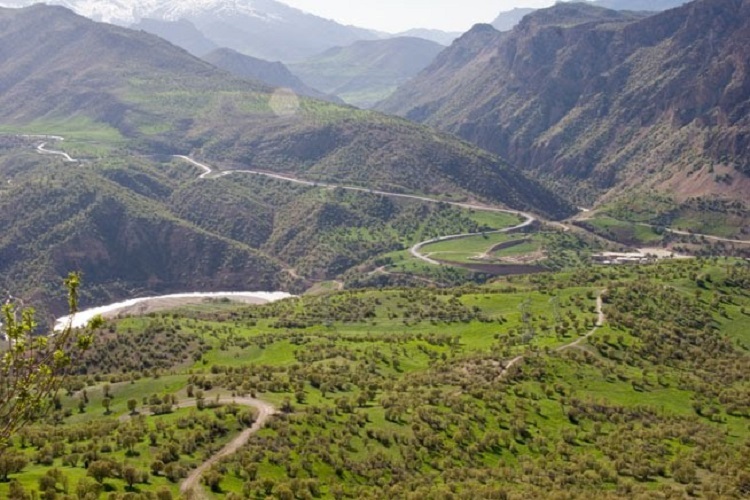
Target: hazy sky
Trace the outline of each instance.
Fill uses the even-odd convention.
[[[398,32],[413,28],[421,27],[464,32],[478,22],[490,23],[502,11],[510,10],[515,7],[545,7],[553,4],[555,0],[280,0],[282,2],[308,12],[346,24],[390,32]]]

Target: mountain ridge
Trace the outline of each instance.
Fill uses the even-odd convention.
[[[342,25],[331,20],[318,17],[274,0],[255,0],[244,2],[232,0],[194,0],[175,2],[168,0],[136,0],[113,2],[105,0],[50,0],[49,4],[59,4],[93,20],[125,25],[137,24],[144,18],[165,22],[189,21],[213,43],[218,47],[226,47],[261,59],[291,61],[314,55],[334,46],[345,45],[361,39],[376,39],[380,37],[377,33],[361,28]],[[11,7],[26,7],[34,4],[37,0],[0,0],[0,6]]]
[[[487,25],[475,27],[440,55],[432,65],[377,108],[449,131],[500,155],[544,179],[565,184],[568,190],[587,182],[584,198],[591,202],[613,188],[656,188],[673,190],[684,197],[726,194],[735,200],[747,186],[748,142],[746,138],[749,76],[742,63],[749,13],[748,2],[731,0],[711,2],[699,0],[681,7],[646,17],[587,6],[559,4],[527,16],[511,33],[499,33]],[[669,173],[671,180],[658,177]],[[580,22],[569,23],[579,15]]]
[[[689,1],[690,0],[578,0],[573,0],[565,3],[582,3],[593,6],[614,10],[623,10],[641,12],[658,12],[677,7]],[[503,11],[498,16],[491,24],[499,31],[510,31],[527,15],[540,10],[533,8],[515,8],[509,11]]]

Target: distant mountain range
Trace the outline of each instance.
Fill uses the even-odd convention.
[[[154,34],[176,45],[185,49],[192,54],[200,57],[219,48],[216,43],[209,39],[190,21],[183,19],[176,21],[168,21],[145,18],[129,26],[132,28]]]
[[[290,69],[308,85],[324,92],[338,96],[346,102],[359,107],[368,108],[389,96],[397,87],[410,79],[431,63],[444,47],[437,43],[420,38],[408,37],[399,37],[372,41],[359,41],[349,46],[332,48],[320,55],[308,59],[302,62],[290,65]]]
[[[701,0],[652,16],[608,10],[584,4],[562,4],[530,14],[512,31],[504,34],[487,25],[478,25],[438,56],[434,63],[377,108],[449,131],[502,156],[547,182],[564,186],[564,190],[590,202],[607,193],[611,195],[626,189],[646,190],[653,187],[679,197],[718,195],[745,202],[750,188],[750,72],[748,63],[750,42],[750,0]]]
[[[211,62],[244,78],[254,78],[268,85],[289,87],[302,95],[349,103],[361,107],[369,107],[384,98],[431,62],[442,46],[450,44],[460,34],[419,28],[408,32],[409,36],[396,36],[339,24],[298,10],[273,0],[192,0],[181,2],[166,0],[122,0],[115,2],[100,0],[50,0],[51,4],[59,4],[91,19],[130,27],[154,34],[202,58],[217,49],[231,49],[212,55]],[[285,63],[297,62],[294,73],[306,83],[295,82],[293,75],[281,75],[284,71],[277,65],[281,60]],[[0,6],[17,7],[32,5],[37,0],[0,0]],[[239,54],[252,58],[240,62]]]
[[[268,60],[295,61],[318,54],[332,47],[348,45],[358,40],[380,38],[379,34],[368,30],[344,25],[306,13],[273,0],[182,0],[178,2],[171,0],[52,0],[48,3],[64,6],[90,19],[127,26],[134,25],[174,41],[185,32],[184,20],[193,24],[200,33],[195,36],[205,38],[217,47],[230,48],[245,54]],[[0,6],[11,7],[22,7],[34,4],[37,0],[1,0]]]

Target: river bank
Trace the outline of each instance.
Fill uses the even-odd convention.
[[[106,319],[110,319],[122,315],[141,315],[175,308],[187,305],[199,303],[207,299],[223,299],[250,304],[263,304],[294,297],[290,294],[285,292],[195,292],[193,293],[182,293],[151,297],[136,298],[107,305],[92,308],[78,312],[72,316],[64,316],[56,320],[54,330],[61,331],[70,323],[73,328],[82,328],[94,317],[100,315]]]

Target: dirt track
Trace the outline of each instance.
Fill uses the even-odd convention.
[[[268,420],[276,411],[272,405],[264,401],[252,398],[220,398],[219,404],[237,404],[258,409],[258,414],[255,421],[251,427],[244,430],[236,437],[215,454],[190,473],[180,486],[180,492],[187,498],[197,500],[206,497],[200,486],[200,479],[204,473],[220,460],[237,452],[243,445],[247,443],[251,436],[263,427]],[[179,408],[191,407],[196,405],[197,401],[187,401],[179,404]]]
[[[568,349],[580,347],[582,343],[595,334],[599,328],[603,327],[606,321],[606,317],[603,311],[603,300],[602,296],[607,290],[602,290],[598,295],[596,300],[597,322],[592,330],[588,334],[569,343],[561,346],[555,349],[556,352],[562,352]],[[523,354],[512,359],[507,363],[499,374],[498,378],[502,378],[508,373],[511,368],[523,360],[525,357]]]

